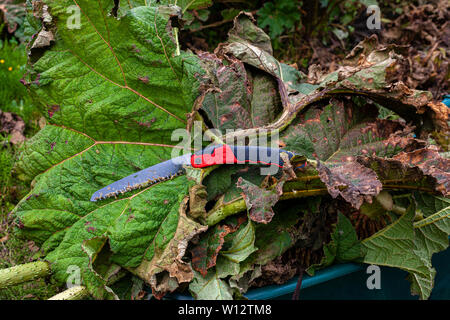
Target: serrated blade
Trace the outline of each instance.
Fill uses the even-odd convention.
[[[132,174],[105,187],[95,192],[89,201],[95,201],[116,196],[123,193],[148,186],[161,181],[167,180],[175,176],[177,176],[183,173],[183,165],[190,165],[191,154],[187,154],[182,156],[174,158],[147,168]]]

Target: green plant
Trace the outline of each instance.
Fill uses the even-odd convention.
[[[7,112],[13,112],[17,114],[28,124],[27,129],[30,133],[34,133],[38,130],[36,123],[33,122],[40,114],[33,102],[26,88],[21,81],[26,69],[27,55],[25,45],[19,44],[13,40],[7,40],[3,41],[0,41],[0,110]]]
[[[263,28],[268,27],[270,38],[275,39],[285,32],[290,30],[296,25],[301,23],[300,6],[302,5],[302,1],[283,0],[276,0],[274,1],[266,2],[261,9],[259,9],[257,13],[259,18],[258,21],[259,26]]]
[[[24,31],[24,22],[26,14],[25,5],[26,0],[3,0],[0,6],[0,32],[4,25],[7,32],[12,35],[13,33],[15,38],[21,41],[21,42],[25,40]]]
[[[12,151],[10,151],[10,148],[6,148],[2,147],[0,150],[0,184],[1,188],[0,193],[3,201],[3,197],[7,194],[6,189],[9,184],[11,177],[11,172],[13,164],[13,158]]]

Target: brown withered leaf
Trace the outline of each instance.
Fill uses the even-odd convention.
[[[364,201],[368,202],[381,191],[382,185],[375,172],[371,169],[356,162],[357,156],[372,155],[391,157],[404,150],[412,150],[418,147],[423,147],[424,143],[411,138],[411,128],[398,121],[376,119],[378,110],[374,105],[366,103],[358,105],[359,102],[349,99],[331,99],[328,105],[312,107],[295,120],[287,129],[281,139],[286,145],[287,149],[304,155],[310,159],[318,159],[317,169],[319,178],[326,186],[330,194],[335,198],[340,195],[356,208],[360,208]]]
[[[281,194],[279,190],[282,189],[274,189],[268,190],[255,185],[250,182],[239,177],[237,184],[238,188],[243,190],[242,194],[244,198],[249,215],[250,219],[256,222],[267,224],[271,221],[274,215],[274,212],[272,208],[278,201]]]
[[[409,189],[415,189],[430,192],[438,192],[445,196],[450,196],[450,160],[442,157],[436,150],[429,147],[407,152],[402,152],[389,159],[375,156],[367,157],[358,157],[357,161],[361,164],[375,171],[380,179],[383,183],[384,188]]]
[[[38,34],[33,43],[31,47],[31,49],[42,48],[50,46],[51,42],[55,40],[54,36],[52,32],[53,31],[48,31],[44,29],[42,29]]]
[[[372,197],[376,196],[382,189],[382,185],[374,171],[355,162],[346,162],[341,164],[325,166],[319,162],[317,169],[318,169],[320,179],[326,184],[328,191],[333,198],[336,198],[339,194],[347,201],[352,204],[358,210],[365,201],[371,203],[372,201]]]
[[[336,71],[326,74],[315,74],[316,80],[314,84],[308,83],[305,75],[291,67],[276,60],[267,49],[259,43],[252,43],[252,39],[240,33],[239,35],[234,34],[226,43],[219,45],[216,51],[216,55],[231,61],[237,60],[267,73],[275,78],[278,84],[278,93],[282,103],[283,110],[275,121],[264,125],[262,129],[273,130],[283,128],[297,117],[302,111],[321,101],[334,97],[347,95],[360,96],[373,101],[395,112],[407,121],[414,125],[417,136],[424,138],[431,132],[436,131],[442,133],[447,131],[447,123],[443,127],[437,122],[432,126],[432,119],[436,118],[435,110],[428,105],[433,97],[430,92],[415,90],[410,89],[402,80],[400,69],[404,60],[402,53],[406,52],[404,46],[379,44],[377,36],[373,35],[360,43],[348,56],[346,60],[336,66]],[[242,16],[234,22],[240,25],[235,25],[236,30],[245,30],[242,24],[247,18],[247,26],[252,22],[248,16]],[[256,130],[236,125],[235,129],[246,129],[245,134],[249,135],[256,134]],[[225,139],[230,139],[243,134],[234,132],[226,135]],[[263,32],[255,29],[247,27],[254,32]]]
[[[403,13],[396,18],[391,22],[386,23],[381,33],[383,42],[394,43],[408,46],[403,65],[400,75],[402,81],[406,83],[410,88],[418,88],[431,91],[436,100],[440,100],[443,94],[448,93],[448,73],[450,69],[450,63],[448,57],[450,53],[450,3],[446,0],[436,0],[421,3],[417,5],[411,2],[404,2],[402,10]]]
[[[194,276],[191,266],[182,260],[185,254],[189,242],[194,236],[207,230],[207,226],[204,226],[196,222],[187,216],[185,210],[186,210],[188,198],[185,198],[180,206],[179,213],[180,215],[178,225],[174,236],[162,252],[155,254],[154,258],[150,261],[144,260],[133,272],[150,284],[156,296],[161,297],[177,288],[179,284],[186,282],[190,282]]]
[[[450,151],[450,125],[449,127],[450,121],[450,109],[444,103],[440,102],[438,103],[430,103],[429,106],[434,112],[432,116],[433,123],[435,124],[436,128],[441,128],[440,131],[438,130],[432,133],[433,138],[435,139],[438,144],[442,147],[444,151]]]

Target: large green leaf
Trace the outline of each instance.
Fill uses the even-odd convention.
[[[317,167],[319,177],[326,185],[330,194],[334,197],[340,195],[357,208],[380,192],[383,183],[388,187],[422,188],[427,186],[430,191],[440,192],[445,195],[449,193],[449,175],[448,171],[449,161],[439,156],[437,152],[426,146],[425,142],[412,138],[409,128],[397,121],[376,119],[378,111],[374,105],[362,103],[358,100],[339,100],[333,99],[328,105],[312,107],[293,122],[285,131],[282,137],[287,149],[303,154],[310,158],[315,158],[321,161]],[[397,169],[403,167],[402,171]]]
[[[87,1],[58,0],[47,3],[52,19],[45,27],[54,34],[56,41],[51,47],[46,47],[42,56],[31,54],[32,67],[26,80],[31,90],[37,95],[48,120],[47,126],[25,145],[16,169],[24,179],[33,180],[32,192],[19,203],[15,210],[20,228],[19,233],[44,245],[57,280],[63,282],[67,276],[66,270],[69,265],[77,265],[84,270],[82,279],[96,298],[103,298],[107,292],[95,292],[97,276],[88,267],[90,256],[83,251],[83,243],[99,237],[108,241],[113,254],[110,259],[127,268],[135,268],[145,261],[147,273],[141,278],[150,279],[152,274],[166,269],[149,268],[148,262],[160,262],[168,256],[172,238],[177,237],[178,242],[185,241],[203,229],[180,216],[180,206],[191,184],[184,176],[128,194],[116,200],[111,199],[94,203],[89,201],[91,194],[98,189],[132,173],[170,158],[175,144],[170,138],[171,132],[186,125],[186,114],[191,112],[199,84],[196,77],[203,73],[196,56],[184,53],[177,55],[177,43],[173,40],[170,18],[180,14],[179,7],[150,6],[134,7],[119,19],[109,14],[115,4],[114,0]],[[66,9],[69,5],[77,5],[81,13],[81,29],[68,29],[66,22],[69,14]],[[176,230],[191,230],[181,237],[176,235]],[[169,269],[176,275],[176,270]]]
[[[449,246],[449,242],[448,238],[450,234],[450,199],[446,198],[433,196],[423,193],[415,192],[414,195],[416,201],[419,209],[425,218],[415,222],[414,226],[416,233],[416,241],[427,253],[430,258],[435,253],[445,250]]]
[[[432,254],[444,250],[448,247],[448,238],[450,234],[449,222],[450,218],[449,204],[448,199],[425,195],[416,193],[415,198],[417,202],[418,213],[423,214],[424,218],[415,222],[413,220],[416,214],[415,206],[411,205],[405,214],[399,218],[394,223],[361,242],[367,251],[365,256],[362,260],[366,263],[400,268],[410,273],[408,277],[411,282],[411,291],[415,294],[419,294],[422,299],[427,299],[431,293],[433,286],[434,277],[436,272],[431,263]]]
[[[250,219],[246,225],[242,225],[237,232],[226,236],[226,240],[223,249],[219,252],[219,256],[217,260],[216,270],[219,278],[223,278],[232,275],[238,274],[240,269],[240,263],[243,261],[258,249],[255,245],[255,228],[252,221]]]
[[[192,267],[197,271],[205,277],[208,269],[216,265],[216,261],[219,253],[225,241],[225,237],[229,234],[237,231],[241,224],[246,221],[246,216],[241,215],[237,217],[235,216],[228,218],[222,223],[216,225],[208,230],[202,237],[197,245],[191,250],[192,258]]]
[[[414,223],[416,253],[421,256],[424,261],[431,265],[431,259],[433,254],[447,249],[449,245],[450,227],[450,200],[442,197],[437,197],[417,192],[413,195],[417,203],[417,208],[424,217],[423,219]],[[419,295],[424,298],[428,298],[433,286],[433,277],[425,277],[419,274],[412,273],[408,276],[411,282],[411,290],[413,294]],[[434,272],[430,274],[435,275]]]
[[[233,297],[231,288],[225,281],[219,278],[215,270],[210,270],[205,277],[195,271],[194,270],[195,276],[193,280],[189,286],[189,290],[195,299],[202,300],[232,300]]]

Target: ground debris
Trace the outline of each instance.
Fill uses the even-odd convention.
[[[25,128],[25,124],[23,120],[17,115],[13,113],[9,112],[2,112],[0,109],[0,133],[5,133],[12,136],[9,141],[13,144],[17,144],[22,143],[25,139],[24,132]]]

